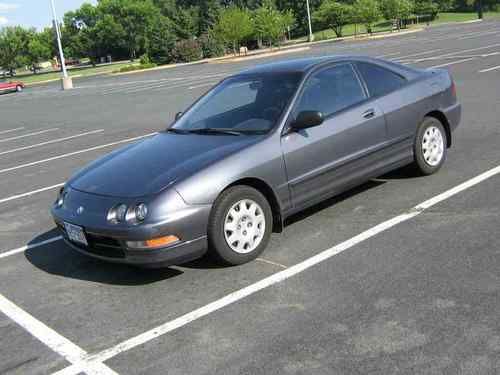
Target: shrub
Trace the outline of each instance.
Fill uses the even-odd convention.
[[[142,65],[146,65],[151,64],[151,60],[148,54],[144,54],[140,56],[140,64]]]
[[[133,65],[128,65],[123,67],[116,71],[113,71],[113,73],[121,73],[139,70],[147,69],[152,68],[157,66],[157,64],[153,63],[145,63],[147,64]]]
[[[224,42],[214,36],[210,31],[209,33],[203,34],[198,40],[202,50],[203,58],[209,58],[223,56],[225,53],[225,47]]]
[[[189,39],[191,40],[183,40],[176,43],[172,51],[172,61],[177,62],[190,62],[200,60],[203,56],[203,52],[199,42],[196,40]]]

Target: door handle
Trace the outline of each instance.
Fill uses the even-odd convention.
[[[363,117],[366,119],[373,118],[375,115],[375,111],[374,109],[370,109],[368,110],[363,113]]]

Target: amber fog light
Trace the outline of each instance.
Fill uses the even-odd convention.
[[[172,235],[161,237],[153,239],[142,241],[127,241],[126,244],[128,248],[135,249],[155,249],[169,246],[180,241],[179,237]]]

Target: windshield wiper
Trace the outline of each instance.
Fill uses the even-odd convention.
[[[170,128],[166,129],[166,132],[169,132],[179,134],[188,134],[189,132],[188,130],[182,129],[173,128]]]
[[[186,130],[190,133],[201,134],[224,134],[238,136],[242,135],[242,132],[235,131],[235,130],[220,128],[200,128],[196,129],[192,129]]]

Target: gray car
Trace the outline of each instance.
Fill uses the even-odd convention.
[[[68,181],[52,207],[52,214],[67,243],[78,251],[103,260],[153,267],[180,264],[200,257],[209,251],[225,264],[236,265],[255,259],[267,246],[271,232],[282,232],[284,220],[295,213],[373,178],[411,163],[424,175],[435,173],[444,164],[453,133],[461,119],[461,107],[457,100],[454,82],[446,70],[421,70],[373,58],[343,56],[302,59],[262,65],[224,79],[183,113],[179,113],[170,128],[150,138],[119,149],[87,166]]]

